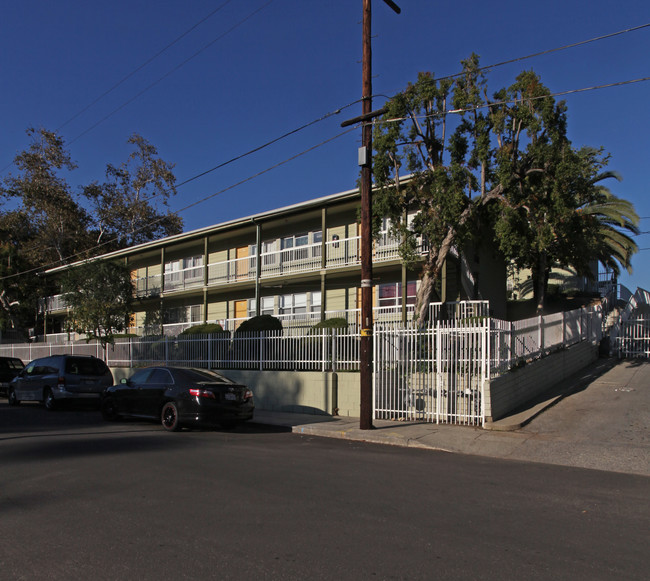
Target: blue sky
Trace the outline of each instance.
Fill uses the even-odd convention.
[[[4,4],[0,24],[0,168],[5,176],[16,153],[29,146],[25,130],[31,126],[60,131],[79,168],[65,177],[76,188],[103,177],[106,163],[120,164],[128,156],[127,138],[137,132],[156,145],[162,158],[174,164],[179,184],[338,109],[345,109],[260,151],[181,186],[171,203],[189,230],[354,188],[358,175],[359,129],[342,135],[341,122],[362,112],[357,101],[361,94],[361,0],[241,0],[189,1],[114,0],[110,2],[24,0]],[[380,0],[373,0],[373,88],[375,109],[424,70],[443,76],[459,72],[459,61],[476,51],[484,66],[650,24],[650,3],[645,0],[603,1],[551,0],[541,3],[502,0],[496,3],[399,0],[403,12],[397,16]],[[574,145],[602,146],[612,154],[610,169],[620,172],[624,181],[609,183],[613,192],[634,202],[644,231],[650,231],[650,198],[646,171],[650,161],[650,80],[568,95],[569,133]],[[489,75],[490,91],[508,85],[523,69],[534,69],[552,92],[563,92],[650,77],[650,31],[650,27],[496,68]],[[650,234],[637,237],[641,251],[633,260],[634,274],[620,280],[633,291],[639,286],[650,290]]]

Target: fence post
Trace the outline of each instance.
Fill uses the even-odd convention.
[[[544,342],[543,325],[543,316],[541,315],[539,316],[538,325],[538,337],[539,355],[543,355],[544,351],[544,347],[543,340]]]
[[[260,343],[259,348],[259,370],[262,371],[263,369],[263,362],[264,356],[263,349],[264,343],[263,338],[266,332],[262,330],[259,334],[259,339]]]

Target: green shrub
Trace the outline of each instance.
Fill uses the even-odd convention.
[[[200,334],[204,335],[211,334],[221,333],[224,331],[221,325],[217,323],[206,323],[204,324],[198,325],[190,327],[181,332],[180,335],[189,335]]]
[[[271,331],[282,331],[283,329],[281,321],[275,317],[268,315],[260,315],[251,318],[243,322],[236,331],[236,333]]]
[[[321,321],[312,327],[312,331],[316,331],[322,329],[348,329],[348,324],[346,319],[342,317],[338,317]]]

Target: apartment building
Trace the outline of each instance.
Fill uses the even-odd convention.
[[[131,269],[137,297],[137,307],[131,321],[132,332],[143,334],[158,332],[161,326],[166,334],[176,334],[188,326],[200,323],[219,323],[226,329],[234,329],[242,321],[257,314],[271,314],[282,320],[284,326],[311,325],[326,318],[345,317],[351,323],[357,322],[360,309],[360,225],[358,221],[361,194],[355,189],[188,232],[103,255],[104,260],[123,260]],[[475,248],[452,255],[443,269],[440,292],[443,301],[476,299],[489,300],[492,311],[498,317],[505,313],[506,267],[487,243]],[[375,243],[373,251],[374,321],[399,321],[411,318],[417,290],[419,267],[407,268],[398,254],[398,242],[390,237],[388,222],[384,221],[381,234]],[[44,300],[48,334],[64,331],[67,309],[60,295]],[[421,241],[419,253],[426,253],[426,241]],[[60,268],[48,272],[53,276],[60,272]]]

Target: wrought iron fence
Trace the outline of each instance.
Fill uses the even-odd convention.
[[[620,357],[645,358],[650,358],[650,319],[646,316],[641,316],[621,323],[620,328],[619,335],[617,339],[617,346]]]

